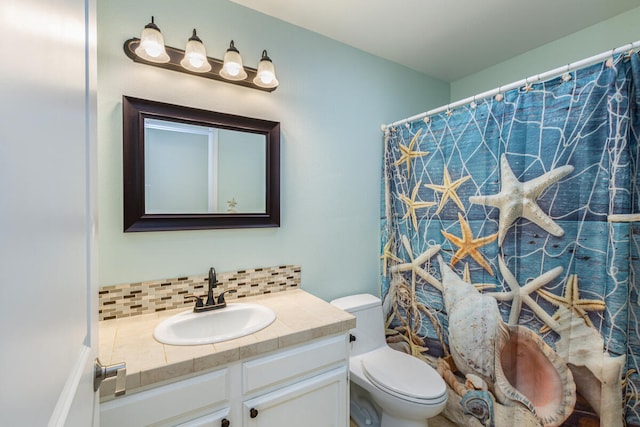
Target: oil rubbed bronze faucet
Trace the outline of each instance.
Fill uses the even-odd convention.
[[[214,294],[213,289],[217,287],[217,279],[215,270],[212,266],[209,271],[208,280],[208,289],[206,303],[202,299],[204,296],[189,295],[185,296],[185,299],[194,299],[195,301],[194,312],[202,312],[224,308],[227,305],[224,296],[225,293],[234,293],[237,291],[233,289],[224,291],[217,297],[217,303]]]
[[[211,306],[215,305],[215,299],[213,293],[213,289],[217,287],[217,278],[215,268],[211,267],[209,271],[208,280],[208,287],[207,300],[205,306]]]

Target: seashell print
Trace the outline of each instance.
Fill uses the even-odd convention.
[[[577,388],[580,393],[600,417],[600,426],[605,427],[623,427],[623,420],[622,380],[626,359],[625,355],[612,357],[604,350],[603,339],[593,327],[589,327],[583,318],[576,315],[563,306],[558,308],[558,321],[560,326],[557,331],[561,338],[556,345],[558,351],[568,363],[574,376]]]
[[[544,426],[560,426],[572,413],[576,400],[576,385],[565,361],[534,332],[522,326],[506,324],[502,319],[495,298],[479,293],[475,287],[461,279],[438,256],[442,277],[443,296],[449,320],[449,344],[452,357],[459,371],[464,375],[473,374],[483,379],[500,403],[510,406],[522,404],[535,414]]]

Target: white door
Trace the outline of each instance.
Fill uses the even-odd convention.
[[[92,365],[97,352],[96,191],[96,144],[95,115],[96,111],[95,0],[2,0],[0,4],[0,156],[0,384],[0,424],[10,426],[97,426],[94,415],[97,400],[92,385]]]

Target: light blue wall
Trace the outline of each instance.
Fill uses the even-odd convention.
[[[592,26],[568,36],[547,44],[455,82],[451,83],[451,103],[504,85],[572,63],[635,41],[640,40],[640,6],[630,11]]]
[[[379,181],[381,165],[382,136],[380,125],[444,104],[449,100],[449,85],[445,83],[224,0],[152,1],[98,0],[98,17],[99,260],[101,285],[105,285],[205,273],[211,265],[222,271],[285,264],[302,265],[302,288],[325,299],[358,292],[379,293]],[[122,95],[126,95],[282,122],[281,227],[273,229],[222,230],[142,233],[122,233]],[[275,64],[281,86],[271,94],[133,63],[122,51],[123,41],[138,36],[153,14],[168,45],[182,48],[194,26],[213,57],[221,58],[233,38],[248,66],[256,67],[262,49],[267,49]]]

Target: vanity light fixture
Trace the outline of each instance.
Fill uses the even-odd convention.
[[[278,87],[279,83],[275,75],[275,69],[273,64],[271,60],[267,54],[267,50],[263,50],[262,57],[259,63],[258,67],[257,74],[253,81],[255,85],[265,88],[273,88]]]
[[[205,48],[201,40],[197,35],[195,29],[193,29],[193,35],[189,38],[185,48],[185,54],[180,63],[182,67],[190,71],[200,73],[210,71],[212,68],[208,61]]]
[[[141,34],[139,45],[135,50],[136,55],[148,61],[156,63],[166,63],[170,61],[170,58],[165,49],[164,40],[159,28],[154,22],[154,18],[152,15],[150,23],[146,25]]]
[[[235,48],[234,42],[235,41],[231,40],[230,45],[225,54],[224,59],[223,66],[220,72],[221,76],[228,80],[236,81],[239,80],[243,80],[247,78],[247,74],[244,70],[241,57],[237,48]]]
[[[171,70],[199,76],[269,92],[273,91],[278,87],[279,83],[275,75],[275,70],[272,62],[264,49],[257,69],[244,66],[239,52],[232,39],[223,60],[207,57],[205,46],[193,29],[193,35],[189,38],[184,51],[179,49],[164,45],[163,37],[152,16],[150,23],[145,26],[140,38],[132,38],[126,41],[123,47],[126,55],[135,62]]]

